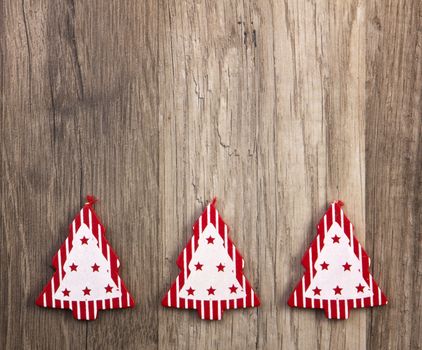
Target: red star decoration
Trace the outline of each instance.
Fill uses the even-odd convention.
[[[358,293],[363,293],[364,291],[364,286],[360,283],[359,285],[354,288],[356,288]]]
[[[63,295],[63,296],[68,297],[70,293],[70,292],[66,287],[66,289],[62,291]]]
[[[198,263],[194,265],[196,269],[197,270],[201,270],[202,271],[203,264],[200,264],[198,261]]]
[[[338,285],[335,289],[334,287],[333,289],[335,293],[335,295],[339,294],[340,296],[341,294],[342,287],[341,289]]]
[[[90,295],[91,289],[90,290],[87,286],[86,288],[82,290],[85,296],[86,295]]]
[[[209,289],[207,289],[208,293],[208,295],[216,295],[214,293],[216,289],[212,288],[212,287],[211,285]]]
[[[77,271],[77,269],[78,265],[75,265],[73,262],[72,265],[69,266],[72,272],[73,271]]]
[[[108,284],[106,287],[104,287],[106,291],[106,293],[112,293],[112,291],[113,287]]]
[[[98,272],[99,271],[99,267],[101,267],[95,263],[93,263],[95,264],[91,266],[91,267],[93,271],[94,272]]]
[[[194,291],[196,291],[190,287],[191,288],[187,289],[188,296],[189,295],[194,295]]]
[[[344,269],[344,271],[349,270],[347,271],[352,271],[350,269],[352,265],[351,265],[346,262],[344,265],[342,265]]]
[[[320,295],[321,289],[320,289],[317,287],[316,287],[313,289],[314,295]]]
[[[328,270],[329,263],[328,265],[325,261],[321,264],[320,264],[322,268],[322,270]]]
[[[236,292],[238,288],[233,284],[230,288],[229,286],[230,292],[231,293],[236,293]]]
[[[339,243],[340,239],[340,237],[336,235],[335,235],[332,237],[333,243]]]
[[[208,243],[209,244],[213,244],[215,239],[216,238],[214,238],[210,236],[211,237],[206,238],[206,239]]]
[[[84,237],[80,239],[82,243],[82,245],[86,244],[87,246],[88,242],[89,239],[84,236]]]
[[[220,264],[216,266],[218,270],[218,272],[222,271],[223,273],[224,271],[225,266],[220,263]]]

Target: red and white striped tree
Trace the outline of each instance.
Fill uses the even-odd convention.
[[[243,273],[244,261],[234,245],[228,235],[229,228],[223,221],[215,207],[216,198],[207,207],[193,226],[193,236],[177,259],[177,264],[181,271],[178,277],[162,300],[162,305],[168,307],[190,309],[196,309],[202,319],[213,320],[220,320],[224,310],[251,307],[258,307],[260,303],[259,298],[254,292],[250,284]]]
[[[332,204],[323,217],[317,227],[317,235],[302,260],[302,264],[305,268],[306,272],[289,298],[288,303],[290,307],[311,308],[323,308],[328,319],[347,319],[349,315],[349,309],[386,305],[387,299],[369,272],[370,259],[354,235],[354,228],[341,208],[343,202],[337,201]]]
[[[50,282],[46,285],[36,301],[37,306],[62,309],[71,309],[76,320],[93,320],[97,318],[97,310],[134,307],[134,302],[117,272],[121,263],[106,239],[104,228],[98,219],[92,207],[95,200],[92,196],[88,196],[86,203],[69,227],[69,235],[53,259],[52,265],[56,270]]]

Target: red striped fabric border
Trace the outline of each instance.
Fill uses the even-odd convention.
[[[118,257],[109,244],[105,236],[105,229],[99,220],[92,206],[93,203],[87,202],[69,226],[69,234],[65,241],[53,258],[52,265],[56,271],[50,281],[45,287],[37,299],[36,304],[41,307],[51,308],[66,309],[72,310],[74,318],[80,320],[92,320],[96,319],[98,310],[102,310],[118,308],[127,308],[134,307],[135,304],[124,283],[118,274],[120,263]],[[87,225],[93,233],[104,256],[110,263],[111,277],[118,287],[119,285],[122,294],[121,297],[94,301],[68,301],[58,300],[54,298],[54,294],[60,286],[61,281],[65,275],[63,268],[69,253],[72,249],[72,244],[74,235],[82,224]]]
[[[302,278],[290,296],[287,304],[292,307],[305,308],[315,308],[324,309],[326,317],[330,319],[347,319],[349,316],[349,310],[355,308],[360,308],[385,305],[388,301],[369,271],[370,264],[370,260],[367,254],[354,235],[354,227],[344,213],[341,207],[342,202],[334,202],[324,215],[317,226],[317,234],[312,242],[310,247],[302,258],[302,264],[306,270]],[[319,254],[323,247],[325,236],[334,222],[338,223],[345,233],[356,256],[362,264],[362,271],[363,277],[373,292],[373,296],[359,299],[337,300],[323,300],[313,299],[305,297],[305,292],[309,286],[316,272],[314,266]]]
[[[228,235],[229,229],[219,214],[215,206],[215,198],[206,208],[193,226],[193,236],[179,256],[177,260],[177,264],[181,272],[171,287],[162,300],[162,305],[168,307],[186,309],[196,309],[201,319],[212,320],[220,320],[224,311],[230,309],[253,307],[258,307],[260,303],[259,299],[246,278],[243,273],[244,261],[242,257]],[[182,288],[188,276],[190,275],[189,264],[193,254],[198,247],[198,242],[200,235],[205,229],[209,223],[213,224],[224,241],[228,253],[232,260],[235,261],[236,277],[240,285],[242,285],[247,295],[242,298],[221,301],[195,300],[190,300],[179,297],[179,292]]]

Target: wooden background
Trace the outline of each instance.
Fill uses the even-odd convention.
[[[422,2],[407,0],[293,0],[155,1],[5,0],[0,2],[1,166],[0,301],[0,349],[108,349],[115,348],[170,349],[421,349],[421,326],[422,124]],[[372,258],[371,272],[391,301],[387,307],[352,311],[349,321],[327,321],[322,311],[292,310],[286,304],[288,295],[304,271],[299,262],[316,232],[315,226],[331,200],[345,200],[345,211],[356,227],[356,235]],[[66,237],[68,225],[90,193],[100,198],[95,208],[107,229],[107,237],[122,260],[121,275],[138,303],[136,309],[101,312],[96,322],[75,322],[70,311],[39,309],[33,301],[52,275],[51,259]],[[231,236],[246,260],[245,273],[262,299],[262,308],[225,312],[222,322],[199,321],[196,312],[163,309],[159,301],[179,272],[174,260],[191,236],[191,225],[213,195],[218,197],[217,207],[232,229]]]

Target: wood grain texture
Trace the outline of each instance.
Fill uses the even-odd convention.
[[[383,314],[377,314],[374,309],[368,323],[370,334],[367,345],[374,348],[420,349],[422,345],[421,324],[421,293],[413,291],[420,291],[422,287],[422,261],[421,257],[422,233],[422,24],[422,2],[388,1],[368,6],[367,40],[371,43],[367,51],[367,96],[366,177],[367,181],[366,192],[366,216],[368,239],[367,249],[373,260],[373,272],[383,283],[383,287],[390,298],[390,305]]]
[[[131,1],[4,1],[0,3],[1,164],[0,269],[0,349],[110,348],[141,349],[294,349],[420,349],[422,344],[421,329],[422,124],[422,5],[417,0],[273,1]],[[355,225],[357,236],[372,258],[371,271],[390,301],[388,307],[352,311],[349,321],[327,321],[322,311],[291,310],[285,302],[303,271],[299,261],[315,234],[315,225],[331,200],[344,199],[346,213]],[[138,304],[134,310],[103,311],[96,322],[75,322],[70,312],[36,308],[34,300],[52,274],[51,259],[67,235],[67,227],[89,192],[100,198],[95,208],[107,230],[106,235],[122,262],[121,275]],[[201,322],[195,312],[161,308],[160,301],[178,272],[175,260],[191,236],[191,226],[208,201],[217,196],[217,208],[231,229],[231,237],[245,258],[245,274],[261,298],[261,308],[225,312],[221,322]]]

